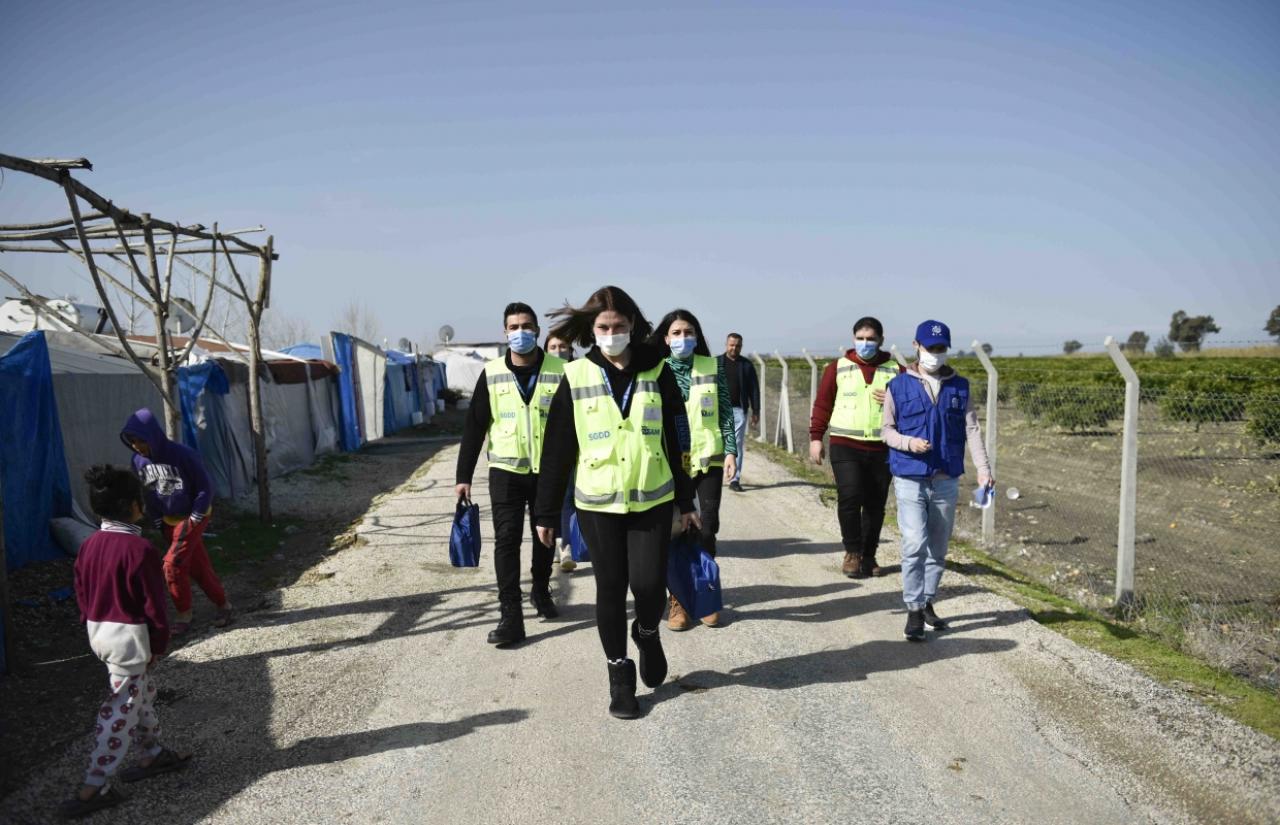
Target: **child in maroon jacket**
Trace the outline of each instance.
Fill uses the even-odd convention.
[[[190,755],[178,755],[158,742],[159,724],[153,708],[156,690],[150,671],[155,660],[166,652],[170,634],[166,609],[167,593],[160,557],[136,525],[143,515],[143,487],[137,476],[125,470],[101,465],[86,471],[92,508],[102,520],[101,529],[83,543],[75,565],[75,592],[92,651],[108,666],[111,693],[97,712],[96,741],[85,782],[75,797],[62,805],[61,815],[72,819],[122,802],[124,797],[108,783],[133,743],[145,752],[140,764],[122,773],[121,780],[129,782],[185,767]]]

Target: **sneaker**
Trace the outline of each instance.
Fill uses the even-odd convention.
[[[907,610],[907,620],[904,635],[908,641],[925,641],[925,619],[923,610]]]
[[[568,545],[563,545],[560,550],[559,564],[562,571],[566,572],[570,572],[576,569],[577,563],[573,559],[571,550]]]
[[[669,596],[669,611],[668,628],[676,632],[688,630],[692,625],[692,620],[687,612],[674,596]]]
[[[841,571],[844,576],[851,578],[861,578],[860,572],[861,560],[860,555],[846,550],[841,567]]]
[[[229,603],[217,609],[216,616],[212,624],[216,628],[224,628],[231,624],[234,618],[233,609]]]
[[[741,485],[738,481],[732,481],[729,485],[729,487],[732,491],[742,493],[743,489]]]
[[[718,611],[701,618],[701,622],[705,626],[714,628],[719,626],[720,619]]]
[[[928,601],[922,612],[924,624],[937,631],[942,631],[948,629],[947,623],[938,617],[934,609],[932,601]]]

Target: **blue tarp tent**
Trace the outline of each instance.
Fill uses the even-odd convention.
[[[42,331],[27,334],[0,357],[0,498],[7,513],[22,515],[4,519],[5,560],[6,570],[14,570],[32,562],[57,558],[64,555],[49,532],[50,519],[72,515],[72,499],[47,344]]]
[[[395,351],[388,351],[385,382],[384,419],[384,436],[413,425],[413,412],[423,412],[423,407],[416,359],[410,355]]]
[[[322,348],[319,344],[301,343],[279,350],[279,352],[304,360],[324,360],[324,356]]]
[[[339,383],[340,444],[344,451],[357,451],[362,443],[357,405],[357,391],[355,385],[355,359],[353,338],[344,334],[335,332],[331,334],[334,353],[334,360],[340,370]]]

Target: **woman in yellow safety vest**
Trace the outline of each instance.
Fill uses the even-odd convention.
[[[698,511],[702,522],[701,535],[702,546],[714,557],[719,526],[719,511],[724,477],[733,477],[736,463],[736,444],[734,420],[727,381],[715,358],[711,356],[699,320],[688,310],[676,309],[666,315],[658,324],[649,342],[668,349],[667,367],[674,375],[684,400],[690,431],[690,449],[685,456],[685,466],[693,481],[696,490]],[[674,631],[688,630],[694,624],[685,609],[672,594],[669,600],[668,628]],[[711,614],[701,619],[704,625],[715,627],[719,621],[719,614]]]
[[[610,687],[609,713],[618,718],[637,719],[636,664],[628,657],[626,602],[629,585],[637,612],[630,633],[638,649],[640,678],[652,689],[666,680],[667,664],[658,633],[666,598],[667,551],[671,533],[673,503],[680,508],[682,529],[702,527],[693,505],[694,490],[681,458],[688,447],[679,439],[686,407],[674,377],[664,362],[665,353],[645,342],[653,329],[633,299],[617,286],[598,289],[581,307],[566,306],[550,315],[560,319],[552,333],[589,349],[585,356],[565,366],[565,378],[553,397],[546,427],[535,519],[540,539],[550,544],[559,525],[563,498],[571,473],[580,529],[590,551],[596,586],[597,628],[608,664]]]

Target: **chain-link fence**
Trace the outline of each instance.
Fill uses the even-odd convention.
[[[1213,664],[1274,688],[1280,686],[1280,369],[1274,359],[1263,359],[1266,369],[1251,370],[1249,364],[1143,359],[1135,362],[1141,380],[1136,422],[1137,447],[1133,601],[1118,615]],[[1070,598],[1098,610],[1115,606],[1122,460],[1125,422],[1125,382],[1108,357],[1004,359],[998,361],[996,476],[999,485],[992,538],[985,548],[992,556]],[[807,454],[811,372],[804,359],[789,359],[789,403],[794,451]],[[780,403],[782,371],[775,357],[768,359],[764,385],[765,440],[787,448]],[[962,486],[956,533],[976,544],[983,543],[982,511],[970,504],[974,478]],[[970,379],[980,422],[986,424],[987,376],[977,358],[952,361]]]

